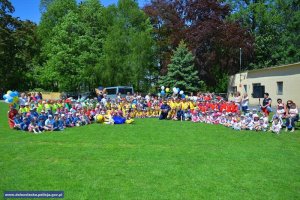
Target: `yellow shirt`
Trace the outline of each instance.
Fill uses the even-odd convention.
[[[194,110],[195,107],[193,102],[190,102],[189,105],[191,110]]]
[[[182,104],[182,108],[183,110],[187,110],[189,106],[189,103],[187,102],[183,102]]]

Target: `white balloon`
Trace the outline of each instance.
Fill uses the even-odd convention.
[[[177,88],[175,86],[173,89],[174,94],[175,93],[177,93]]]
[[[184,94],[184,91],[181,90],[180,93],[181,95]]]
[[[161,89],[164,90],[166,88],[163,86],[161,86]]]

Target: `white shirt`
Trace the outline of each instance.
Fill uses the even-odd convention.
[[[242,106],[248,106],[249,102],[249,98],[247,96],[246,98],[242,100]]]

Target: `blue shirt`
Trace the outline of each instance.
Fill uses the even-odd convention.
[[[163,110],[167,110],[167,112],[171,110],[169,109],[171,109],[169,105],[165,104],[164,104],[162,105],[161,106],[162,111]]]

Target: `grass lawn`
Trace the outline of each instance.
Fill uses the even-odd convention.
[[[300,199],[300,132],[290,133],[283,133],[279,136],[269,133],[260,133],[245,131],[237,132],[227,128],[220,126],[188,122],[162,121],[155,119],[138,119],[134,125],[117,125],[113,126],[95,124],[88,126],[69,129],[62,132],[47,133],[35,135],[18,131],[13,131],[8,128],[6,115],[7,105],[0,102],[0,191],[23,190],[64,190],[66,200],[86,199],[211,199]]]

